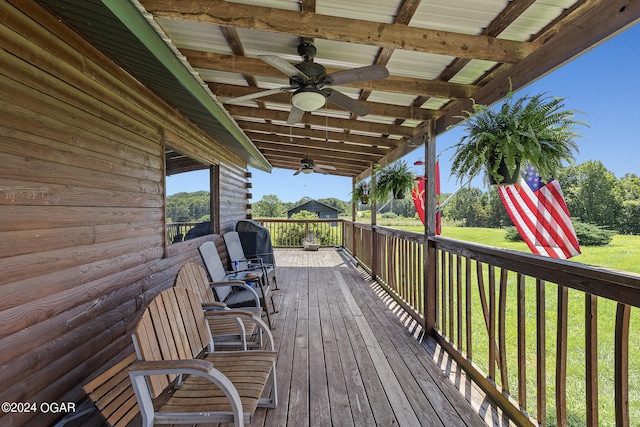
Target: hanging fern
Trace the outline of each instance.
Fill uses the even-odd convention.
[[[504,179],[498,172],[500,163],[504,162],[509,170],[514,171],[518,163],[529,163],[536,167],[544,178],[550,177],[557,173],[563,161],[573,162],[578,149],[575,139],[581,135],[575,131],[576,125],[586,125],[583,121],[575,121],[576,110],[564,110],[564,98],[549,96],[543,93],[514,100],[510,90],[502,107],[493,110],[484,105],[473,103],[473,111],[464,111],[465,116],[457,116],[465,120],[463,125],[466,133],[454,147],[455,151],[452,157],[451,174],[457,176],[459,182],[463,181],[465,177],[474,176],[486,167],[486,173],[499,183]]]

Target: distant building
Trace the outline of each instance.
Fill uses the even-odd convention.
[[[317,214],[320,219],[338,219],[339,210],[329,205],[319,202],[315,200],[310,200],[287,211],[287,217],[291,218],[292,215],[304,210],[313,213]]]

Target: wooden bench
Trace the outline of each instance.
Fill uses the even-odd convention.
[[[134,362],[129,368],[129,373],[140,409],[144,427],[156,424],[231,423],[240,427],[250,422],[257,407],[275,407],[277,403],[276,371],[276,351],[256,350],[225,352],[211,352],[213,345],[210,329],[202,309],[202,301],[198,295],[187,289],[174,287],[161,292],[148,306],[134,330],[133,339],[139,361]],[[265,333],[270,334],[268,328]]]
[[[128,373],[128,369],[137,359],[136,354],[132,353],[97,377],[86,384],[83,388],[102,416],[109,425],[115,427],[126,427],[139,412],[139,410],[134,392]]]

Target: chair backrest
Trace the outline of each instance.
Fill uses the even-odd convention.
[[[206,269],[212,282],[219,282],[225,280],[226,273],[218,252],[214,242],[208,241],[199,246],[199,251]],[[224,302],[226,298],[232,291],[231,286],[225,287],[218,286],[215,291],[219,301]]]
[[[239,269],[243,270],[248,268],[248,262],[243,261],[246,257],[243,250],[240,238],[238,232],[233,231],[231,232],[226,232],[223,236],[229,257],[232,263],[238,261],[238,265]]]
[[[178,272],[174,285],[174,286],[189,289],[195,293],[206,303],[216,301],[215,297],[209,283],[206,270],[202,266],[190,262],[182,266]]]
[[[198,295],[187,289],[173,287],[163,291],[154,298],[144,312],[133,333],[134,346],[139,360],[152,361],[193,359],[198,357],[203,350],[212,350],[213,346],[211,334],[202,307],[202,301]],[[167,387],[174,377],[166,375],[155,375],[150,378],[149,384],[155,398]]]

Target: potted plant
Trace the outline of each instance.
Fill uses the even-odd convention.
[[[370,197],[369,191],[369,187],[367,183],[362,181],[355,186],[352,195],[354,203],[360,202],[365,205],[369,203]]]
[[[539,171],[540,176],[547,178],[556,174],[563,161],[574,162],[574,153],[579,151],[574,139],[580,135],[573,129],[577,125],[586,123],[574,120],[575,110],[564,110],[564,98],[552,97],[543,93],[514,100],[510,90],[502,107],[493,110],[486,106],[474,103],[472,112],[465,111],[466,116],[458,116],[466,120],[464,127],[466,134],[454,147],[455,151],[452,157],[451,174],[457,176],[459,183],[466,177],[473,177],[485,168],[489,183],[503,185],[517,183],[520,173],[520,164],[529,163]]]
[[[415,182],[415,178],[413,173],[409,168],[405,161],[397,161],[392,164],[386,166],[379,170],[376,175],[376,182],[373,194],[377,201],[383,203],[388,200],[390,194],[396,199],[401,199],[405,197],[406,193],[412,190]]]

